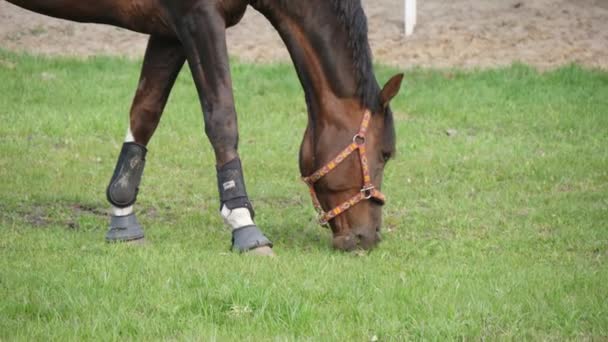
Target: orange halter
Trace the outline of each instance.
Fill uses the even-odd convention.
[[[314,206],[319,214],[319,224],[324,225],[332,219],[343,213],[361,201],[373,198],[383,204],[385,203],[385,197],[372,183],[366,153],[366,134],[371,118],[371,112],[366,109],[358,133],[354,135],[352,143],[348,146],[333,159],[331,161],[308,177],[303,177],[302,180],[308,185]],[[334,169],[350,155],[358,149],[364,184],[359,193],[348,200],[327,212],[324,212],[319,201],[314,188],[314,184]]]

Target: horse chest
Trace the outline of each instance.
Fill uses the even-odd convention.
[[[226,26],[228,27],[236,25],[243,17],[247,7],[249,1],[239,0],[217,0],[219,8],[223,11],[226,22]]]

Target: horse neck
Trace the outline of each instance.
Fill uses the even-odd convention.
[[[289,52],[305,94],[309,115],[309,129],[312,123],[326,122],[333,125],[348,126],[353,120],[343,113],[352,111],[353,104],[360,105],[357,96],[357,80],[353,71],[352,51],[348,43],[348,35],[345,29],[335,16],[327,15],[331,9],[329,1],[325,0],[312,3],[308,1],[296,2],[289,2],[289,6],[277,4],[277,1],[261,0],[252,1],[252,5],[266,17],[279,33]]]

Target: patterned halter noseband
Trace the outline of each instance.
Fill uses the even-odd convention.
[[[371,118],[371,112],[366,109],[358,133],[354,135],[352,143],[348,146],[333,159],[331,161],[308,177],[302,177],[303,181],[308,185],[314,206],[319,214],[319,223],[324,226],[332,219],[343,213],[354,206],[361,201],[373,198],[383,204],[385,203],[385,196],[372,184],[366,152],[366,134]],[[355,195],[348,200],[327,212],[324,212],[318,199],[316,192],[314,188],[314,184],[334,169],[350,155],[358,149],[363,179],[363,185],[359,193]]]

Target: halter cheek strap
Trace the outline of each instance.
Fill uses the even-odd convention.
[[[373,198],[383,204],[385,203],[385,196],[372,184],[368,161],[366,153],[366,134],[371,118],[371,112],[366,109],[358,133],[353,137],[353,141],[331,161],[308,177],[303,177],[303,181],[308,185],[314,206],[319,214],[319,223],[323,225],[327,224],[330,220],[340,215],[361,201]],[[314,188],[314,184],[334,169],[355,151],[358,151],[363,179],[363,185],[360,192],[341,204],[327,212],[324,211],[318,199],[318,197]]]

